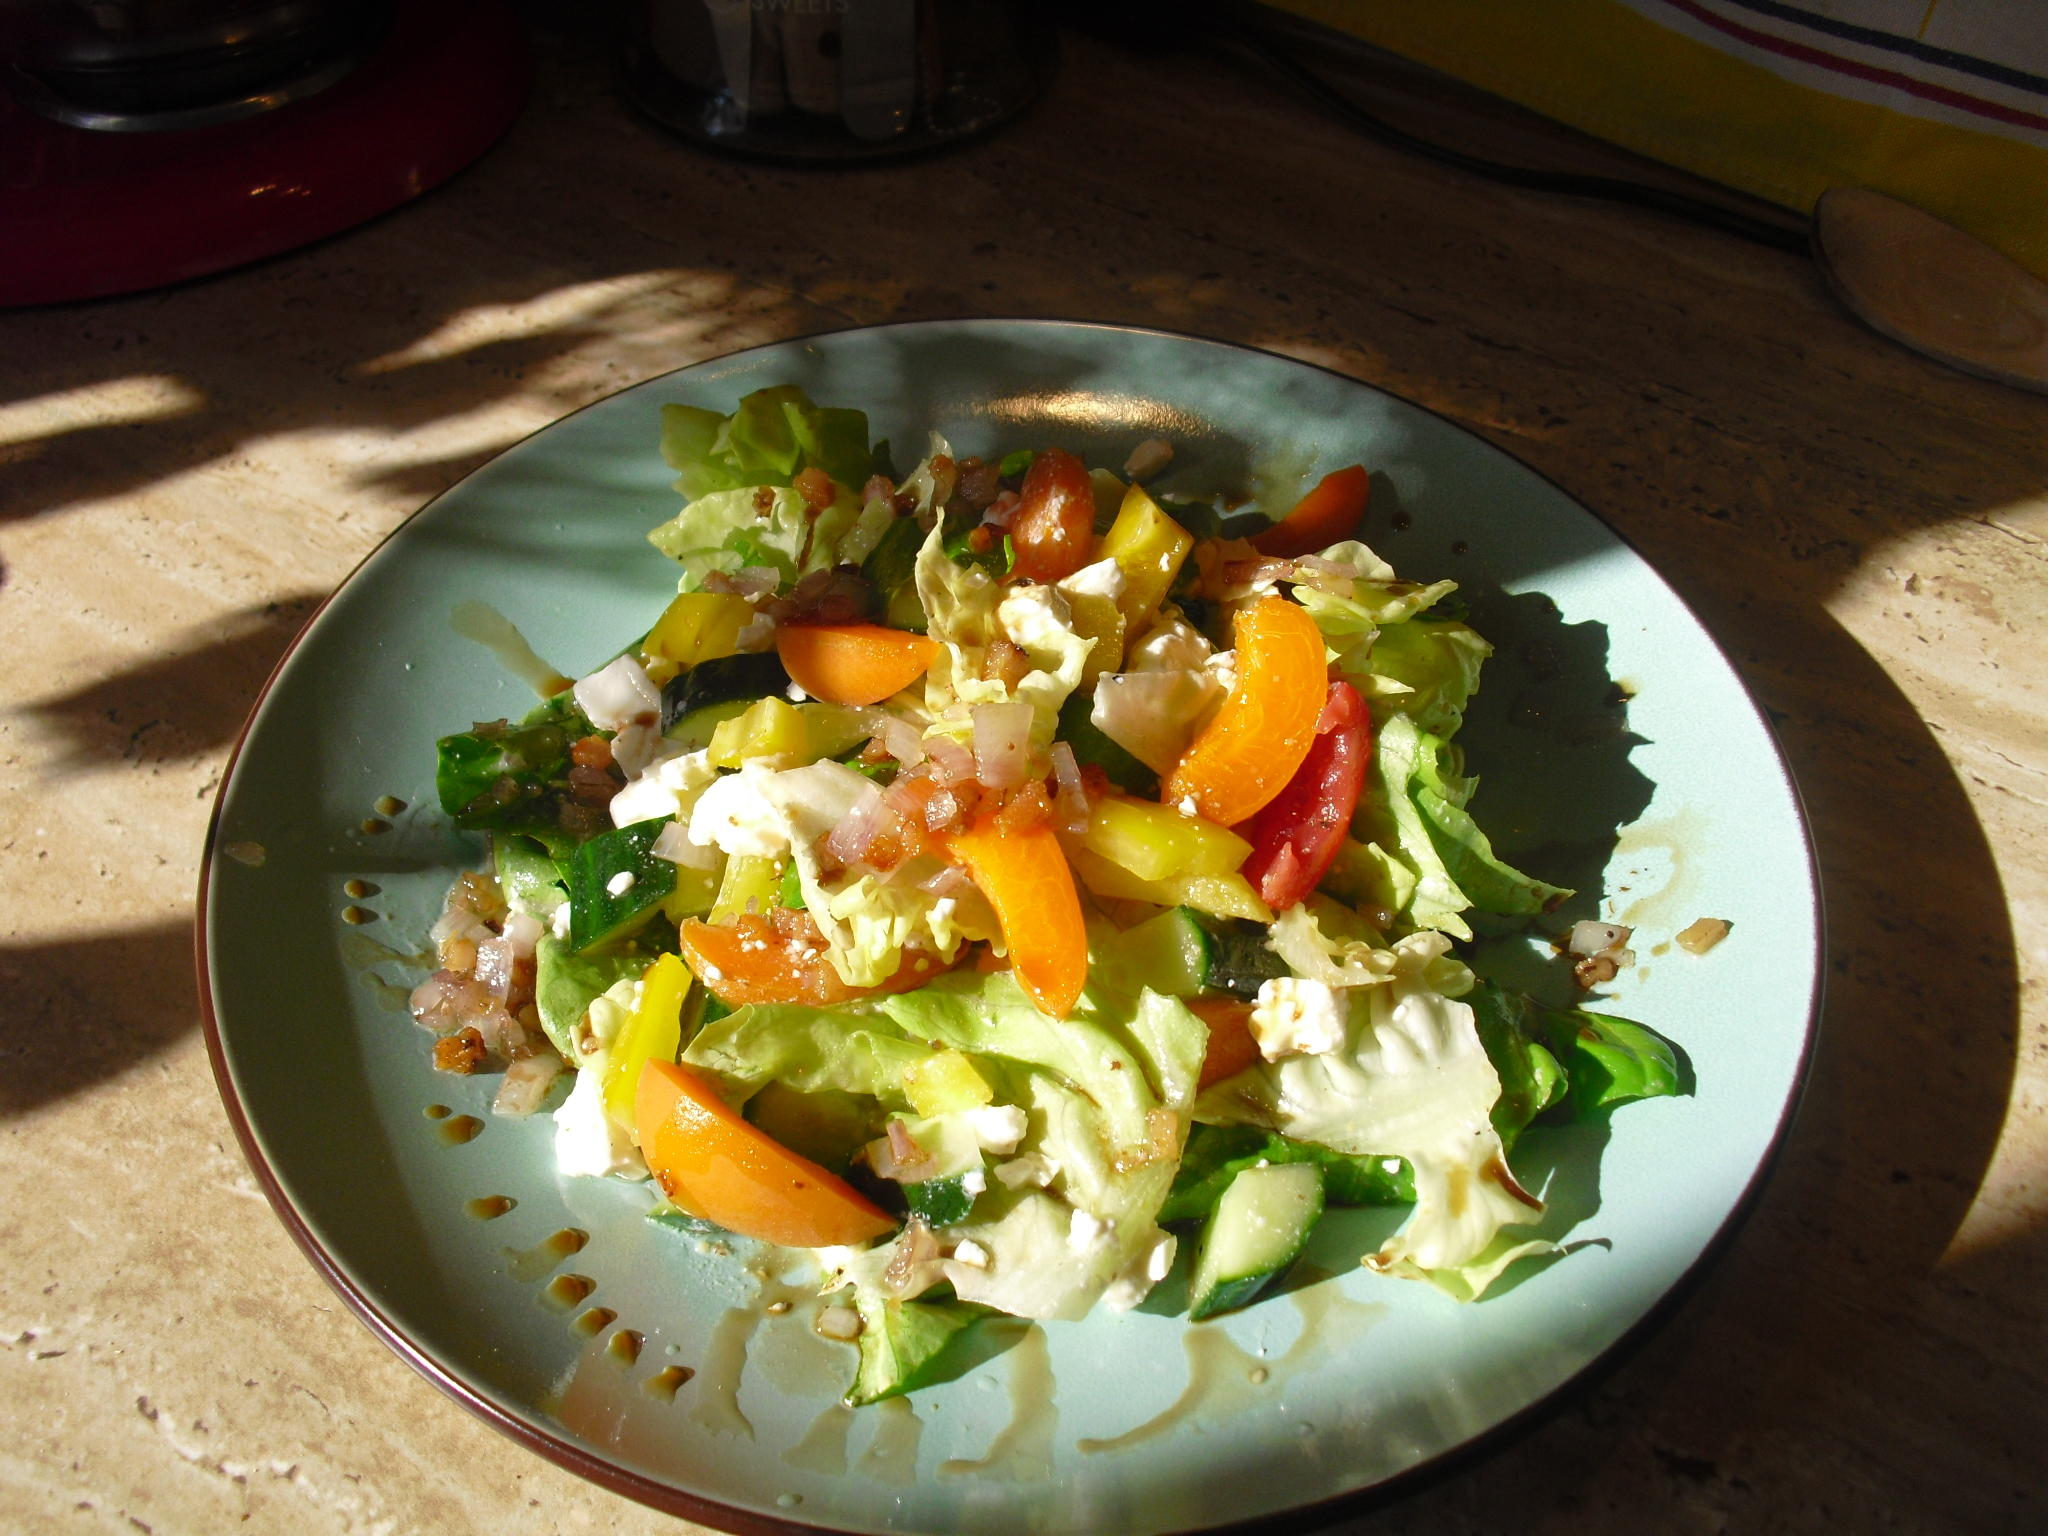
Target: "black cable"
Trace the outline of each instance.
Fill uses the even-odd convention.
[[[1486,160],[1409,134],[1374,115],[1274,42],[1270,36],[1240,16],[1216,14],[1212,16],[1223,32],[1361,133],[1397,149],[1491,180],[1522,189],[1584,197],[1645,209],[1712,228],[1781,251],[1805,255],[1809,248],[1807,233],[1675,191],[1613,177],[1571,172],[1548,171]]]

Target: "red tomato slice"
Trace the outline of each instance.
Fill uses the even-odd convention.
[[[1281,792],[1249,821],[1236,829],[1253,847],[1240,872],[1258,889],[1263,900],[1276,912],[1303,901],[1317,886],[1340,850],[1361,795],[1371,752],[1371,719],[1363,700],[1351,684],[1340,680],[1333,683],[1307,755]]]

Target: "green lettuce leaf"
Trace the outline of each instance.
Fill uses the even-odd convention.
[[[713,572],[733,573],[750,566],[775,571],[780,588],[788,588],[804,575],[841,564],[859,564],[873,551],[896,518],[886,499],[863,503],[843,484],[831,505],[815,510],[794,489],[763,485],[710,492],[690,502],[677,517],[649,532],[649,542],[682,566],[681,590],[697,590]]]
[[[1438,935],[1414,935],[1375,961],[1349,953],[1344,969],[1376,972],[1377,978],[1339,993],[1349,1004],[1345,1044],[1340,1050],[1264,1063],[1211,1088],[1198,1099],[1193,1113],[1204,1123],[1253,1125],[1354,1156],[1403,1158],[1412,1173],[1416,1200],[1410,1220],[1365,1261],[1383,1272],[1440,1282],[1455,1294],[1475,1296],[1514,1258],[1551,1247],[1536,1240],[1498,1245],[1503,1229],[1539,1219],[1543,1203],[1516,1183],[1491,1115],[1502,1095],[1502,1082],[1481,1040],[1473,1007],[1432,985],[1449,943]]]
[[[779,386],[748,393],[729,417],[700,407],[672,404],[663,407],[662,454],[679,475],[675,488],[692,501],[712,493],[764,485],[787,486],[804,467],[822,468],[843,486],[860,488],[875,471],[865,414],[859,410],[817,407],[797,386]]]

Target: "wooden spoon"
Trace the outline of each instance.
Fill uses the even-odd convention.
[[[1844,304],[1875,331],[1960,371],[2048,394],[2048,285],[1996,249],[1923,210],[1866,188],[1838,187],[1823,194],[1815,208],[1812,240],[1815,260]]]

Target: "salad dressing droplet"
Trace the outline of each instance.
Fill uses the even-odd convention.
[[[907,1398],[898,1397],[885,1400],[862,1412],[874,1421],[874,1436],[855,1469],[857,1474],[885,1484],[901,1486],[914,1482],[923,1426]]]
[[[752,1307],[729,1307],[714,1327],[702,1364],[703,1384],[698,1406],[691,1417],[699,1426],[714,1434],[754,1437],[754,1427],[738,1405],[738,1391],[747,1361],[748,1344],[761,1320],[761,1313]]]
[[[437,1121],[446,1119],[452,1112],[451,1108],[445,1104],[433,1103],[424,1107],[423,1114],[427,1119]]]
[[[644,1341],[644,1335],[633,1329],[621,1329],[612,1335],[608,1343],[608,1353],[615,1359],[624,1364],[632,1364],[638,1360]]]
[[[460,1145],[474,1140],[484,1128],[484,1123],[478,1118],[466,1114],[454,1116],[443,1121],[439,1127],[439,1133],[443,1141],[450,1145]]]
[[[939,1471],[944,1476],[970,1475],[1005,1481],[1039,1481],[1049,1477],[1053,1467],[1053,1443],[1057,1420],[1050,1350],[1042,1327],[1026,1325],[1016,1346],[1008,1352],[1012,1418],[991,1443],[983,1459],[955,1459],[942,1462]]]
[[[550,698],[575,681],[561,674],[538,655],[514,623],[488,603],[472,600],[455,604],[448,617],[452,631],[487,648],[508,671],[533,688],[542,699]]]
[[[366,899],[379,893],[380,888],[372,882],[357,878],[353,878],[344,883],[343,892],[353,900]]]
[[[352,926],[360,926],[375,921],[378,915],[375,911],[356,904],[349,904],[341,913],[342,920]]]
[[[1104,1439],[1082,1438],[1077,1446],[1083,1454],[1122,1450],[1168,1434],[1196,1416],[1216,1417],[1251,1406],[1264,1398],[1265,1381],[1254,1382],[1254,1375],[1268,1374],[1257,1357],[1241,1349],[1218,1324],[1190,1324],[1183,1341],[1189,1372],[1186,1386],[1175,1401],[1159,1413],[1117,1436]]]
[[[834,1403],[817,1417],[799,1442],[783,1454],[782,1461],[793,1468],[833,1475],[845,1474],[848,1464],[848,1439],[851,1428],[858,1417],[856,1411],[841,1403]]]
[[[567,1311],[579,1305],[596,1290],[596,1282],[588,1276],[570,1273],[556,1276],[541,1291],[541,1302],[556,1310]]]
[[[571,1330],[584,1337],[595,1337],[617,1320],[617,1312],[605,1307],[593,1307],[581,1313],[572,1321]]]
[[[395,816],[406,809],[406,802],[394,796],[386,795],[380,797],[375,803],[373,808],[380,815],[386,817]]]
[[[364,835],[375,836],[391,830],[391,823],[383,819],[375,817],[370,817],[363,820],[360,824],[360,830]]]
[[[513,1277],[523,1282],[534,1282],[551,1272],[568,1257],[582,1250],[588,1242],[588,1233],[578,1229],[566,1228],[557,1231],[531,1249],[523,1250],[508,1248],[503,1251]]]
[[[672,1401],[681,1387],[693,1379],[695,1372],[687,1367],[669,1365],[643,1381],[643,1390],[650,1396]]]
[[[515,1207],[517,1202],[510,1197],[502,1195],[491,1195],[474,1198],[466,1203],[465,1210],[472,1218],[484,1221],[493,1220],[507,1213]]]

